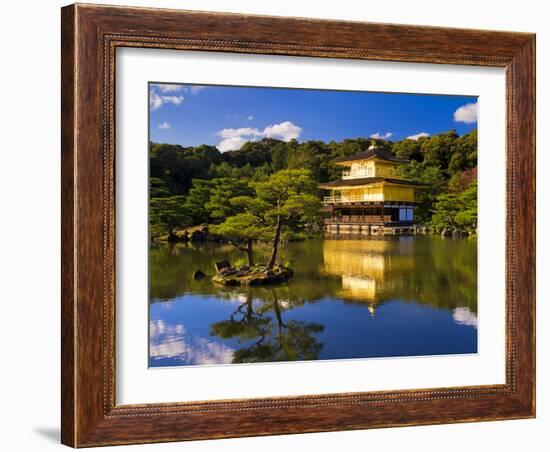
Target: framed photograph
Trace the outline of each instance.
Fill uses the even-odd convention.
[[[78,447],[523,418],[535,417],[535,38],[533,34],[75,4],[62,9],[62,443]]]

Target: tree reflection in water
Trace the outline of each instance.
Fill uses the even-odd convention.
[[[253,344],[236,350],[233,359],[233,363],[272,362],[281,361],[312,360],[317,359],[323,345],[314,336],[324,330],[324,326],[316,323],[292,320],[283,321],[283,310],[276,289],[265,289],[265,295],[257,308],[254,307],[254,299],[250,289],[246,294],[246,301],[238,306],[228,320],[212,323],[210,329],[210,334],[224,339],[237,338],[239,342],[255,341]],[[266,315],[272,311],[274,315]]]

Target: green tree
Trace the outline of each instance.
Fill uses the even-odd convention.
[[[210,215],[206,205],[210,200],[212,184],[210,180],[197,179],[193,179],[191,188],[185,200],[185,208],[189,216],[192,220],[192,223],[196,225],[198,224],[207,223],[210,221]]]
[[[477,133],[477,129],[475,129],[470,132],[460,137],[456,140],[455,145],[456,149],[464,156],[466,163],[466,168],[472,168],[477,167],[477,152],[478,146]]]
[[[471,168],[477,167],[477,130],[474,130],[456,139],[453,145],[453,152],[448,168],[449,175],[452,176]]]
[[[430,223],[434,228],[439,230],[444,228],[461,229],[475,229],[477,226],[477,181],[470,184],[466,190],[460,193],[446,193],[440,194],[437,198],[433,215]]]
[[[447,170],[450,160],[455,150],[454,146],[458,136],[455,130],[452,130],[447,132],[433,136],[423,141],[421,146],[424,157],[424,162],[430,166],[436,166],[445,171]]]
[[[253,265],[253,241],[272,241],[271,257],[267,265],[268,270],[273,268],[276,262],[280,242],[282,238],[295,236],[306,229],[308,224],[319,217],[321,204],[317,194],[316,182],[313,178],[310,171],[301,169],[294,170],[283,170],[273,174],[263,181],[250,182],[250,186],[254,191],[253,195],[238,196],[231,199],[231,205],[235,208],[237,213],[226,218],[224,222],[211,228],[212,232],[228,237],[233,244],[241,250],[247,253],[249,265]]]
[[[195,147],[183,147],[179,145],[163,144],[150,143],[149,161],[150,177],[157,178],[161,178],[172,195],[183,195],[188,191],[194,178],[199,178],[203,179],[209,177],[209,169],[212,165],[221,163],[222,157],[221,153],[213,146],[203,145]]]
[[[310,171],[315,179],[321,181],[328,180],[329,172],[329,165],[331,158],[330,153],[330,149],[326,144],[321,141],[310,141],[301,143],[290,153],[288,161],[288,169],[306,169]]]
[[[150,232],[152,236],[160,236],[167,233],[169,236],[169,241],[176,241],[176,229],[180,227],[184,227],[189,225],[189,219],[183,196],[172,196],[170,197],[154,198],[150,200]]]
[[[475,229],[477,226],[477,203],[478,193],[477,180],[472,182],[465,191],[461,193],[460,198],[461,210],[455,215],[455,221],[459,228],[464,229]]]
[[[229,217],[222,223],[218,225],[211,226],[210,230],[215,234],[224,236],[232,244],[247,255],[248,265],[253,266],[255,263],[253,249],[253,242],[259,240],[263,241],[269,239],[269,230],[260,217],[250,212],[242,212]]]
[[[272,152],[272,166],[275,171],[286,169],[288,165],[288,148],[285,142],[280,142],[273,147]]]
[[[232,178],[218,178],[209,182],[209,196],[207,201],[204,206],[211,220],[222,220],[236,213],[237,209],[231,202],[231,200],[240,196],[249,196],[253,195],[253,191],[245,180],[241,180]]]
[[[455,151],[452,155],[449,163],[448,170],[449,175],[454,175],[463,171],[467,166],[467,160],[465,155],[460,151]]]
[[[253,184],[256,194],[256,199],[252,200],[242,196],[239,201],[248,211],[256,212],[256,216],[262,220],[268,230],[272,230],[272,250],[271,257],[267,265],[267,270],[272,269],[276,262],[280,240],[286,234],[290,235],[298,233],[306,229],[307,223],[315,220],[320,214],[321,204],[317,192],[317,184],[310,171],[303,169],[292,169],[290,170],[283,170],[273,174],[265,181],[257,182]]]
[[[444,175],[439,167],[429,166],[424,162],[420,163],[413,160],[403,168],[403,175],[405,179],[427,184],[419,190],[421,199],[415,210],[416,218],[422,222],[428,222],[433,214],[433,207],[438,195],[444,190],[446,183]]]
[[[241,167],[249,164],[253,167],[257,167],[261,166],[265,163],[271,163],[272,155],[272,150],[282,141],[271,138],[265,138],[258,141],[249,141],[243,144],[240,149],[223,153],[223,160],[234,166]]]
[[[419,140],[407,139],[394,143],[392,151],[396,156],[401,158],[405,158],[409,160],[415,160],[421,162],[423,158],[421,147],[422,140],[425,140],[425,138],[420,138]]]
[[[209,178],[213,179],[215,178],[232,177],[234,167],[224,161],[219,164],[212,164],[209,169],[208,174]]]
[[[150,180],[149,197],[152,198],[156,198],[170,195],[170,192],[167,187],[163,179],[158,177],[150,177],[149,182]]]

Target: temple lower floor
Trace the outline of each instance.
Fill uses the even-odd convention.
[[[324,209],[330,215],[324,219],[325,231],[332,233],[382,234],[407,234],[415,232],[414,215],[414,205],[410,203],[362,203],[351,205],[326,205]]]

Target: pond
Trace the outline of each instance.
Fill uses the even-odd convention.
[[[248,288],[226,288],[215,285],[210,279],[215,273],[214,262],[224,259],[234,263],[242,260],[243,253],[229,244],[153,245],[150,250],[149,363],[150,367],[217,364],[268,362],[477,353],[477,241],[473,239],[444,239],[434,236],[319,238],[283,244],[280,259],[294,269],[294,278],[284,286]],[[269,248],[256,247],[256,261],[266,261]],[[192,276],[198,268],[208,275],[197,282]]]

